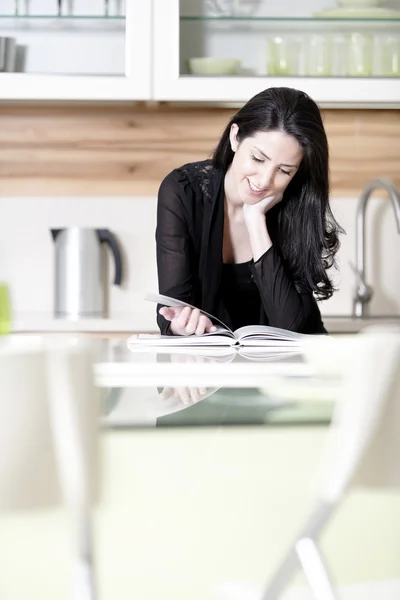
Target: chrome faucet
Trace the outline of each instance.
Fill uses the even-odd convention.
[[[359,199],[356,216],[356,265],[351,264],[357,278],[357,285],[353,302],[353,316],[358,317],[366,316],[367,312],[367,306],[371,299],[373,294],[373,288],[366,283],[365,276],[366,267],[365,262],[365,221],[366,207],[368,200],[373,192],[378,189],[384,189],[388,194],[393,206],[399,234],[400,234],[400,193],[393,183],[385,179],[375,179],[368,183],[363,190]]]

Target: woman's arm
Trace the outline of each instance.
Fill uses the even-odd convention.
[[[285,269],[284,262],[279,252],[273,245],[267,229],[266,220],[262,216],[249,211],[245,218],[250,240],[254,262],[252,266],[253,276],[259,290],[263,307],[268,317],[270,325],[281,328],[304,333],[326,333],[316,301],[312,294],[301,294],[297,291],[293,281]]]
[[[192,299],[192,287],[193,275],[192,262],[193,250],[188,230],[185,214],[184,200],[183,196],[184,192],[174,174],[170,174],[163,181],[158,192],[156,239],[156,254],[158,278],[159,293],[190,303]],[[169,334],[170,321],[161,316],[157,308],[157,321],[162,334]]]
[[[272,245],[260,258],[251,265],[252,274],[259,290],[263,307],[268,317],[269,325],[303,333],[326,333],[318,306],[313,294],[309,293],[300,294],[296,289],[293,281],[285,269],[284,262],[279,251]]]

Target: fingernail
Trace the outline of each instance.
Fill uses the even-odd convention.
[[[202,395],[205,395],[206,393],[206,388],[200,388],[199,392],[201,396]]]
[[[218,329],[214,326],[213,325],[210,329],[210,332],[213,332],[217,330]]]

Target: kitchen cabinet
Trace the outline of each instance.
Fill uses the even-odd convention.
[[[384,18],[311,17],[327,3],[323,0],[308,0],[304,3],[292,0],[273,3],[267,0],[79,0],[0,0],[0,100],[101,101],[159,101],[228,103],[241,104],[266,87],[277,86],[297,87],[310,94],[322,107],[400,108],[400,19],[394,10]],[[7,61],[3,55],[4,38],[14,39],[15,60]],[[221,67],[215,61],[195,62],[190,59],[206,58],[225,60]],[[222,67],[231,71],[224,74]]]
[[[313,97],[322,107],[378,107],[391,108],[400,106],[400,19],[395,11],[387,12],[390,18],[345,18],[311,17],[326,4],[320,0],[310,0],[300,4],[291,0],[274,3],[258,0],[154,0],[154,96],[156,100],[242,103],[261,90],[273,86],[287,86],[302,89]],[[212,61],[204,64],[190,60],[202,57],[240,60],[240,66],[235,73],[223,74],[223,68],[236,69],[232,61],[217,65]]]
[[[0,10],[0,81],[0,100],[108,101],[148,100],[151,96],[152,75],[151,52],[151,23],[152,5],[151,0],[79,0],[2,0]],[[3,38],[12,38],[6,43]],[[6,55],[1,51],[7,49]]]

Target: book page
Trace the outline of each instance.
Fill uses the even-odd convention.
[[[248,360],[258,362],[274,362],[278,361],[293,362],[305,362],[304,354],[300,348],[296,345],[291,344],[287,345],[283,345],[279,344],[272,347],[264,346],[245,345],[237,347],[238,354]]]
[[[256,340],[256,339],[268,341],[277,341],[300,342],[303,337],[308,337],[304,334],[269,326],[254,325],[238,328],[234,333],[237,340],[244,341],[250,339]]]
[[[145,296],[145,300],[147,300],[170,307],[188,307],[193,309],[197,309],[199,308],[183,301],[160,294],[148,292]],[[228,331],[231,335],[231,337],[235,337],[233,331],[225,324],[217,318],[209,313],[201,309],[199,309],[201,313],[220,324],[221,329]],[[213,333],[218,333],[219,329],[218,331]]]
[[[220,333],[214,332],[201,335],[179,336],[155,334],[136,334],[131,336],[127,341],[128,347],[135,345],[149,346],[153,347],[164,346],[185,346],[189,347],[204,346],[232,346],[237,344],[236,339],[231,337],[230,332],[221,329]]]

